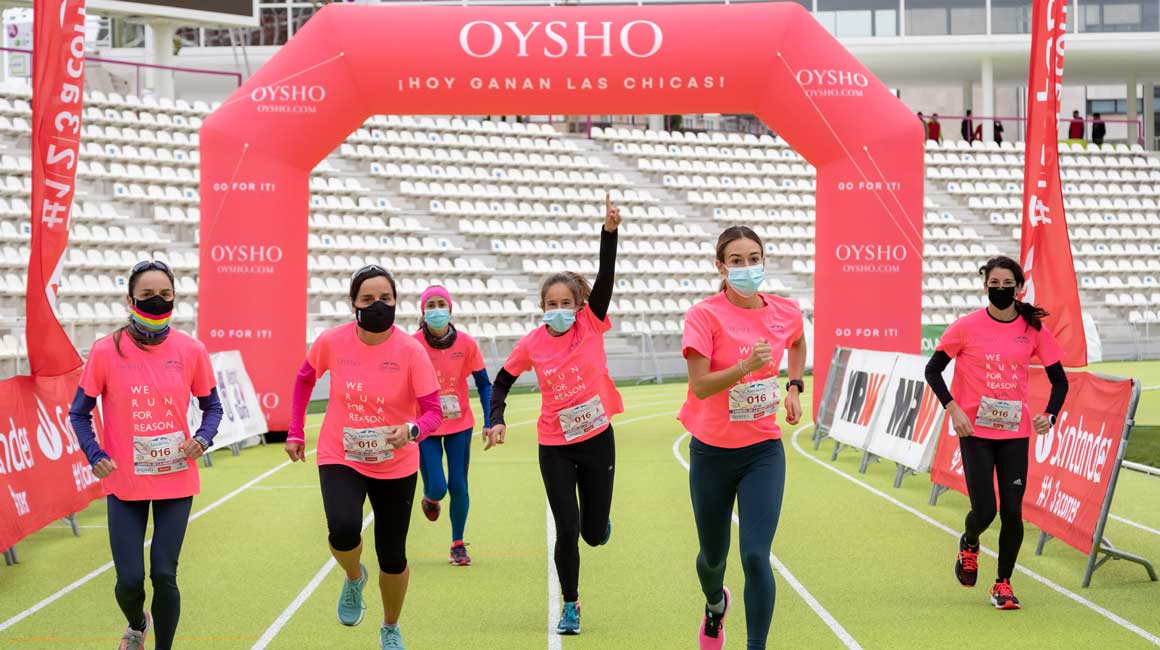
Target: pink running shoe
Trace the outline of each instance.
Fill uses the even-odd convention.
[[[726,635],[723,623],[731,604],[731,594],[727,588],[724,588],[725,611],[719,615],[706,608],[704,617],[699,628],[698,639],[700,650],[720,650],[725,646]]]

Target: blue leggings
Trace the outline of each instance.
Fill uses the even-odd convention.
[[[420,443],[420,470],[424,485],[424,496],[430,501],[440,501],[450,492],[450,515],[452,527],[452,542],[462,541],[470,504],[468,489],[468,472],[472,434],[472,429],[444,436],[430,436]],[[445,477],[443,465],[443,449],[447,452],[447,473]]]
[[[693,438],[690,444],[690,483],[693,511],[700,544],[696,565],[702,588],[708,602],[720,602],[732,529],[732,516],[735,499],[738,511],[740,557],[745,578],[744,595],[748,641],[747,650],[764,650],[773,615],[776,591],[769,557],[780,514],[785,476],[785,456],[781,440],[768,440],[745,447],[733,449],[714,447]]]

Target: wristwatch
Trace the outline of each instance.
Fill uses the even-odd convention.
[[[195,441],[202,447],[203,452],[207,450],[211,444],[211,443],[200,436],[194,436],[193,439]]]
[[[1050,422],[1050,423],[1053,427],[1055,425],[1057,420],[1057,416],[1053,414],[1047,413],[1044,414],[1049,418]]]
[[[406,424],[408,431],[408,438],[411,442],[416,441],[420,434],[419,427],[414,423],[408,422]]]
[[[804,393],[804,381],[800,379],[792,379],[787,382],[786,388],[787,394],[791,387],[797,387],[800,393]]]

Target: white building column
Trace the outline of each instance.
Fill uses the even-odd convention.
[[[981,69],[982,101],[981,114],[985,117],[995,117],[994,79],[994,72],[993,59],[989,57],[983,57]],[[983,120],[983,142],[992,142],[994,138],[994,120]]]
[[[155,65],[172,66],[174,61],[173,50],[173,41],[176,34],[177,24],[165,21],[151,21],[146,26],[146,47],[148,59],[148,63]],[[149,69],[146,77],[148,86],[157,96],[174,98],[174,88],[173,73],[167,70]]]
[[[1144,119],[1144,148],[1150,150],[1156,150],[1156,138],[1157,136],[1155,128],[1156,115],[1155,104],[1155,96],[1156,84],[1151,81],[1147,81],[1143,84],[1144,100],[1143,98],[1144,111],[1143,115]]]
[[[1139,117],[1137,108],[1138,100],[1136,74],[1133,72],[1128,74],[1127,85],[1127,118],[1131,121],[1128,125],[1128,144],[1130,145],[1138,142],[1139,136],[1139,130],[1136,121]]]
[[[966,110],[973,110],[973,83],[969,81],[964,83],[962,91],[963,108],[963,112],[965,115]]]
[[[664,130],[664,115],[648,115],[648,129],[654,131],[660,131]]]

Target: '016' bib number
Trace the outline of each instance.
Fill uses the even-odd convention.
[[[1007,431],[1019,431],[1022,417],[1022,402],[1017,400],[1004,400],[982,397],[977,413],[975,424],[981,427]]]
[[[393,458],[393,450],[386,440],[387,427],[361,429],[351,428],[345,428],[343,432],[343,442],[346,460],[355,462],[372,463],[379,463]]]
[[[557,415],[566,440],[570,441],[596,430],[602,428],[608,424],[609,420],[599,396],[598,394],[591,399],[577,406],[565,409]]]
[[[729,414],[731,422],[753,421],[764,418],[777,413],[781,400],[776,377],[736,385],[729,391]]]
[[[151,476],[171,474],[188,469],[189,465],[185,456],[179,449],[186,436],[181,432],[173,432],[157,436],[134,436],[133,442],[134,448],[134,471],[135,475]]]

